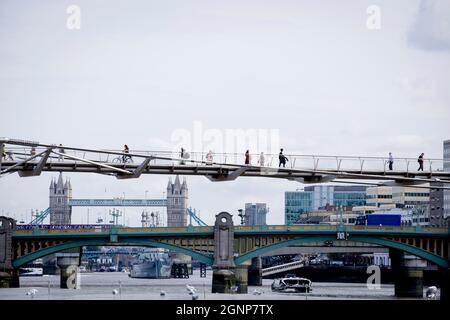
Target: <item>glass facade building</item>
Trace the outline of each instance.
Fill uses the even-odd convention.
[[[434,227],[448,227],[450,222],[450,190],[438,189],[437,187],[436,189],[430,188],[430,203],[429,207],[430,217],[430,225]],[[443,168],[444,171],[450,171],[450,140],[443,141],[443,161],[444,159]],[[429,185],[440,187],[450,187],[450,184],[444,184],[440,182],[434,182]]]
[[[266,225],[266,217],[268,209],[267,208],[266,203],[246,203],[245,206],[245,225],[253,226],[258,225]]]
[[[444,163],[443,168],[444,166],[444,171],[450,171],[450,140],[445,140],[443,143],[443,153]],[[445,190],[443,191],[443,195],[444,201],[443,199],[444,211],[444,219],[450,217],[450,190]],[[450,185],[446,184],[446,186],[450,187]]]
[[[319,208],[324,207],[328,204],[336,206],[361,206],[366,204],[366,191],[367,187],[363,186],[347,186],[320,185],[316,186],[310,186],[306,187],[301,191],[285,192],[285,223],[290,224],[295,223],[299,218],[302,213],[307,213],[318,210]]]
[[[313,211],[313,193],[309,191],[303,192],[285,192],[285,224],[292,224],[298,220],[300,214],[309,212]]]

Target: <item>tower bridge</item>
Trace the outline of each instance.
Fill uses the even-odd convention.
[[[113,199],[70,199],[68,203],[71,207],[106,207],[104,206],[113,207],[163,207],[167,206],[167,199],[127,199],[115,198]]]
[[[30,224],[35,225],[42,224],[47,217],[50,216],[50,224],[60,224],[65,225],[71,223],[72,207],[163,207],[167,208],[168,225],[173,223],[174,220],[178,221],[175,225],[180,226],[187,225],[187,217],[189,217],[189,224],[192,225],[192,220],[199,225],[207,225],[197,214],[195,209],[188,207],[188,191],[187,184],[185,180],[181,183],[179,177],[177,176],[173,185],[170,178],[167,187],[167,199],[126,199],[122,198],[104,199],[72,199],[72,186],[69,180],[64,181],[61,172],[57,180],[52,179],[49,189],[49,208],[46,209],[35,215]]]

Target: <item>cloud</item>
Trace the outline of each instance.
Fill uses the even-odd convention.
[[[409,31],[407,40],[410,45],[419,49],[430,51],[450,51],[450,2],[447,0],[421,0],[416,18],[410,31]]]

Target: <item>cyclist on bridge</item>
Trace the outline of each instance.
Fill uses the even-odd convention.
[[[127,157],[127,155],[123,155],[123,163],[126,163],[128,159],[131,163],[132,161],[132,157],[128,155]],[[125,143],[123,153],[129,153],[129,148]]]

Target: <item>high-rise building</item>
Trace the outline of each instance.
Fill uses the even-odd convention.
[[[443,150],[444,166],[444,171],[450,171],[450,140],[445,140],[443,143]],[[444,210],[443,215],[444,219],[450,219],[450,190],[444,190],[443,195],[443,202]],[[445,186],[450,188],[450,184],[445,184],[447,185]]]
[[[170,178],[167,187],[167,227],[183,227],[187,225],[187,219],[188,197],[188,190],[186,180],[184,179],[183,183],[180,183],[180,179],[177,175],[173,184]]]
[[[366,204],[366,191],[367,187],[363,186],[345,186],[323,185],[305,187],[304,190],[291,192],[285,192],[285,224],[291,224],[297,221],[301,214],[315,211],[328,205],[341,206],[361,206]]]
[[[246,203],[245,206],[245,225],[255,226],[256,225],[266,225],[266,221],[267,207],[265,203]]]
[[[444,204],[445,194],[444,190],[440,188],[434,188],[430,188],[430,203],[429,207],[430,217],[430,226],[435,227],[440,227],[445,225],[445,219],[444,221],[445,214],[444,212],[445,208]],[[441,187],[444,185],[438,182],[436,183],[430,183],[430,186],[433,187],[434,186]]]
[[[49,197],[50,219],[50,224],[71,224],[71,206],[69,205],[69,201],[72,197],[72,189],[70,181],[66,179],[65,183],[63,182],[62,173],[60,173],[57,182],[52,177],[52,180],[49,189]]]

